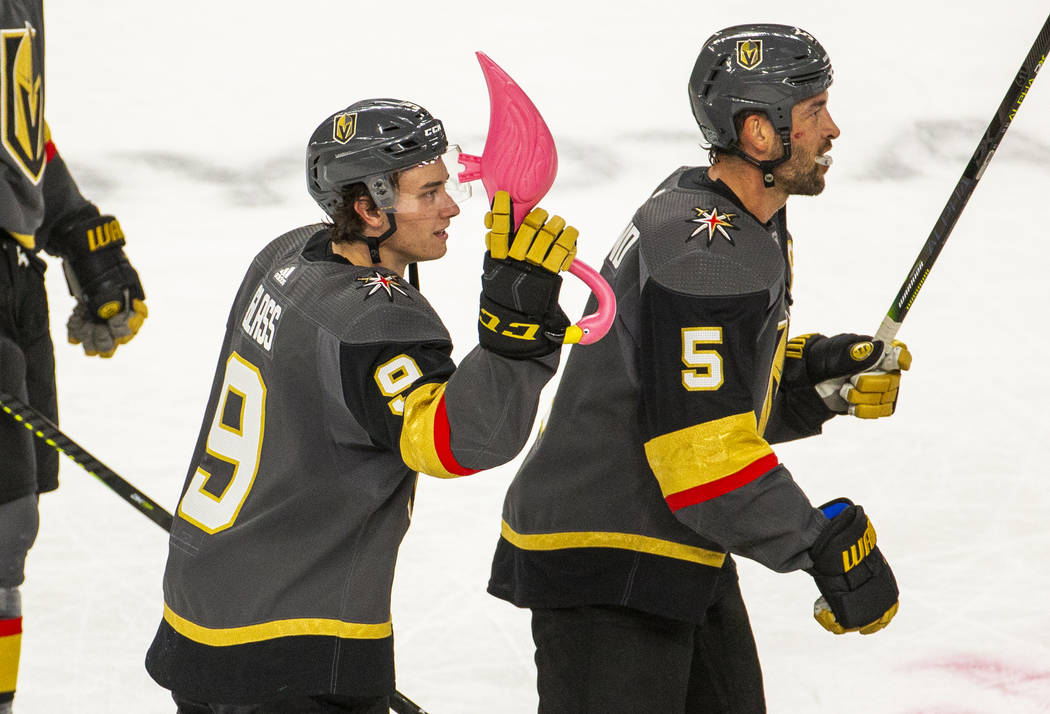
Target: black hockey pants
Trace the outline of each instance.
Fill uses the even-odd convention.
[[[58,422],[54,354],[50,331],[48,306],[43,274],[47,266],[39,257],[22,248],[8,235],[0,229],[0,389],[26,402],[53,421]],[[56,451],[36,439],[24,428],[5,415],[0,414],[0,497],[2,503],[40,492],[54,490],[58,484],[58,455]]]
[[[638,714],[643,711],[664,714],[761,714],[766,711],[760,666],[748,616],[735,578],[724,594],[707,610],[705,622],[700,625],[661,617],[625,607],[599,606],[533,610],[532,627],[536,650],[540,714]]]
[[[177,707],[177,714],[386,714],[389,710],[388,698],[362,698],[335,696],[302,697],[260,704],[237,705],[208,704],[183,698],[176,694],[172,694]]]

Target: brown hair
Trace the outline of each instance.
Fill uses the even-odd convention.
[[[356,203],[363,198],[366,202],[368,210],[377,210],[377,205],[363,182],[357,182],[344,187],[340,191],[340,199],[334,211],[331,238],[334,243],[348,243],[360,239],[367,225],[355,209]],[[400,172],[393,172],[388,176],[394,189],[398,188]]]

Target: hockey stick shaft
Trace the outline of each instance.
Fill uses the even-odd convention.
[[[421,707],[407,698],[400,692],[396,690],[390,698],[390,708],[397,714],[428,714]]]
[[[8,393],[0,391],[0,410],[30,431],[33,435],[60,453],[64,454],[90,474],[98,479],[166,531],[170,531],[173,523],[173,515],[140,491],[70,438],[53,422],[34,408]],[[396,690],[390,697],[390,706],[398,714],[427,714],[423,709]]]
[[[0,409],[26,428],[36,437],[60,453],[64,454],[102,482],[158,525],[169,531],[173,521],[173,516],[161,506],[136,488],[61,431],[59,427],[38,411],[15,397],[5,392],[0,392]]]
[[[961,214],[1027,94],[1050,49],[1050,17],[1049,15],[1019,70],[940,215],[920,253],[875,335],[888,349]]]

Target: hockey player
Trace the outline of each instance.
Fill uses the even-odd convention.
[[[765,712],[760,666],[731,554],[746,556],[778,572],[806,570],[822,594],[814,614],[832,632],[873,632],[887,625],[897,610],[898,589],[863,509],[843,498],[815,509],[771,448],[772,443],[820,433],[824,422],[840,412],[875,418],[893,413],[900,370],[911,358],[900,344],[884,360],[882,343],[861,335],[787,337],[791,296],[791,239],[785,224],[785,205],[790,194],[815,195],[822,191],[838,129],[827,110],[832,68],[822,46],[798,28],[762,24],[730,27],[712,36],[703,46],[688,84],[694,115],[712,149],[711,167],[682,167],[669,176],[639,210],[606,259],[602,273],[615,290],[619,315],[602,343],[571,353],[544,429],[508,490],[489,592],[531,611],[541,713]],[[867,372],[839,391],[846,376]]]
[[[448,332],[425,298],[404,279],[407,265],[444,256],[450,221],[460,210],[447,188],[451,172],[442,159],[448,147],[442,123],[410,102],[379,99],[358,102],[326,119],[312,134],[307,151],[308,191],[334,222],[301,227],[274,240],[255,257],[234,300],[207,410],[177,511],[164,580],[164,617],[145,661],[151,676],[172,692],[181,712],[385,712],[395,683],[390,599],[395,560],[411,516],[418,471],[444,478],[467,475],[507,462],[521,449],[530,431],[541,388],[556,371],[566,319],[556,304],[561,277],[575,256],[576,230],[534,208],[515,235],[509,196],[498,192],[488,217],[478,346],[455,366]]]
[[[69,342],[82,345],[86,354],[110,358],[119,345],[133,339],[147,314],[141,282],[124,254],[124,236],[115,217],[103,214],[81,195],[51,138],[45,115],[44,30],[41,0],[0,2],[0,145],[0,390],[22,400],[57,423],[55,366],[44,277],[46,262],[38,255],[41,250],[62,258],[67,280],[77,303],[67,324]],[[23,426],[0,414],[0,712],[11,712],[17,677],[22,629],[20,587],[24,580],[24,563],[38,530],[37,495],[58,487],[58,452],[36,440]]]

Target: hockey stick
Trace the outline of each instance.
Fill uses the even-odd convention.
[[[68,457],[93,476],[97,478],[166,531],[170,531],[174,517],[168,511],[137,489],[61,431],[52,421],[35,409],[10,394],[0,391],[0,409],[52,448]],[[395,689],[390,698],[390,707],[398,714],[427,714],[424,710]]]
[[[52,448],[68,457],[98,479],[166,531],[170,530],[173,520],[173,516],[158,504],[121,477],[61,431],[59,427],[38,411],[15,397],[5,392],[0,392],[0,409]]]
[[[390,708],[397,714],[428,714],[423,709],[396,690],[390,697]]]
[[[940,215],[920,253],[874,337],[883,341],[884,349],[888,350],[904,319],[961,214],[1027,94],[1050,49],[1050,15],[1044,24],[980,142]]]

